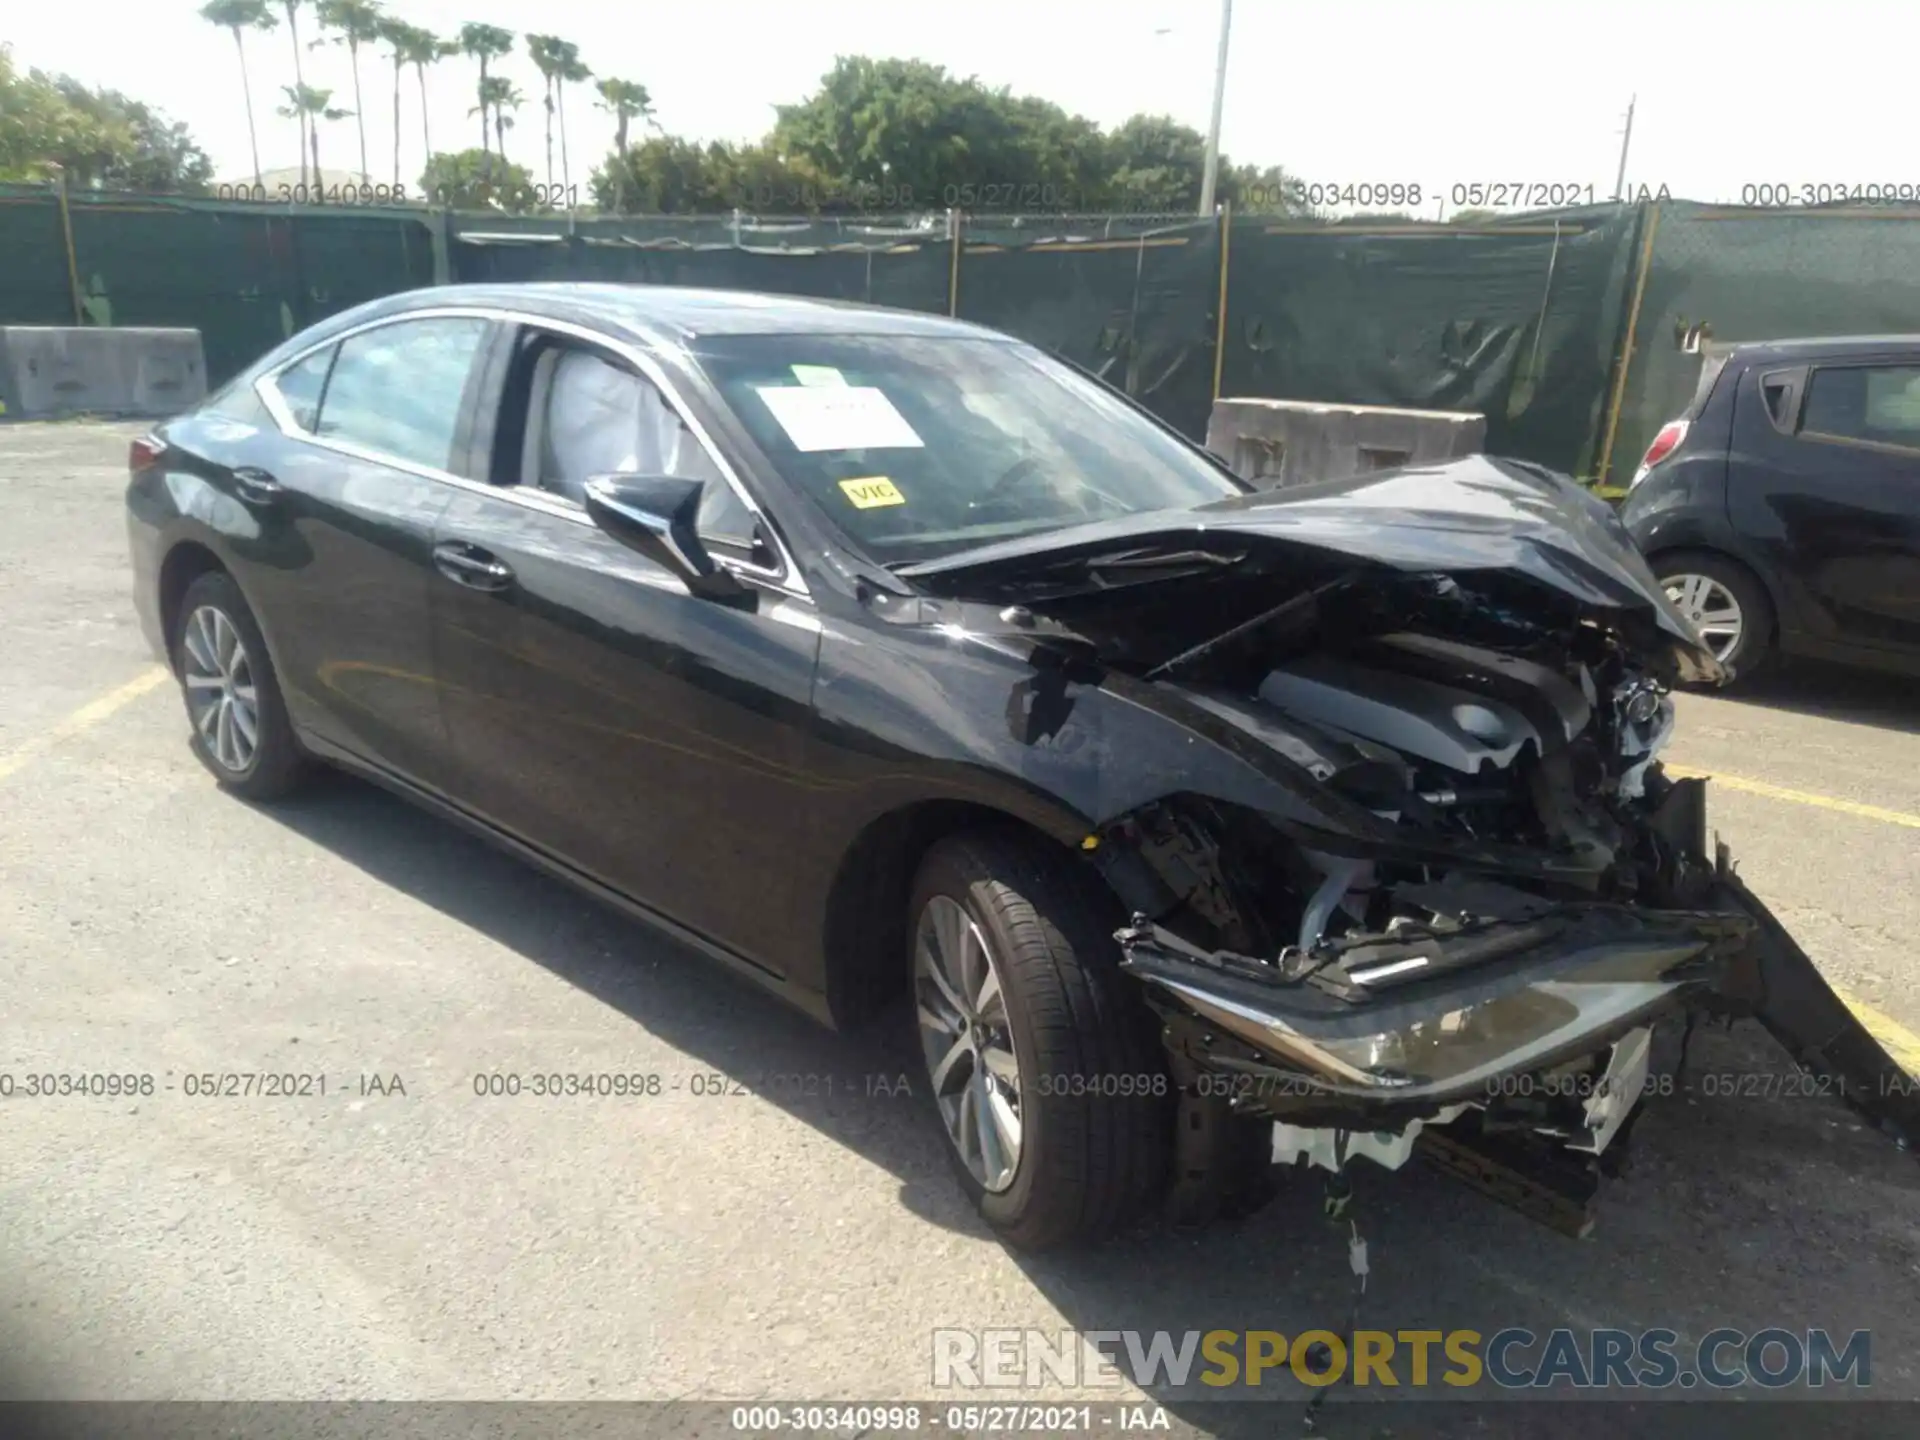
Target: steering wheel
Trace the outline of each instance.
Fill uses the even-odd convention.
[[[1040,456],[1029,454],[1020,458],[1007,468],[990,484],[979,498],[969,503],[969,509],[991,508],[1023,484],[1036,478],[1041,461]]]

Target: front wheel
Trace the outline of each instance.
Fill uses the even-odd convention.
[[[1029,1250],[1099,1238],[1145,1216],[1167,1179],[1173,1095],[1150,1013],[1118,968],[1117,908],[1076,856],[1019,833],[983,831],[942,840],[927,856],[916,880],[910,910],[915,1023],[938,1116],[959,1181],[989,1224],[1013,1245]]]
[[[292,791],[304,777],[307,764],[291,728],[263,636],[236,582],[224,572],[212,571],[193,580],[182,600],[171,641],[173,658],[191,728],[191,749],[223,787],[252,800],[273,800]]]

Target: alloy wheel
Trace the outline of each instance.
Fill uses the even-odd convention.
[[[182,677],[189,716],[208,753],[221,768],[236,775],[244,774],[254,759],[259,739],[259,708],[252,662],[234,621],[216,606],[204,605],[191,612],[182,635]]]
[[[918,919],[914,947],[915,994],[921,1042],[937,1105],[957,1152],[973,1178],[991,1193],[1010,1187],[1020,1163],[1023,1124],[1020,1075],[1001,978],[991,947],[979,926],[958,902],[938,894],[929,900]]]
[[[1727,588],[1709,576],[1693,573],[1682,573],[1665,577],[1663,583],[1668,598],[1695,627],[1716,659],[1724,662],[1739,645],[1743,633],[1745,620],[1740,604]]]

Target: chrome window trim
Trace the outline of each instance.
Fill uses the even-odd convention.
[[[771,536],[780,563],[771,569],[716,551],[715,561],[729,570],[763,582],[792,597],[811,601],[811,592],[779,527],[768,517],[657,361],[639,346],[580,324],[494,305],[447,304],[387,315],[360,323],[306,347],[257,377],[252,387],[283,434],[319,448],[394,468],[463,490],[503,500],[598,530],[584,508],[568,499],[542,491],[478,481],[341,440],[317,435],[300,427],[274,383],[279,375],[315,354],[368,331],[421,319],[466,318],[533,326],[597,345],[623,358],[658,389],[742,503]]]

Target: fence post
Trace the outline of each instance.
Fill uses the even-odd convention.
[[[1231,200],[1227,199],[1215,216],[1219,228],[1221,253],[1219,271],[1218,312],[1216,326],[1216,350],[1212,382],[1212,400],[1220,399],[1226,346],[1229,263],[1231,224]]]
[[[57,201],[62,228],[70,291],[75,326],[84,326],[87,321],[77,263],[77,256],[64,168],[55,164]]]
[[[1624,397],[1625,385],[1634,349],[1636,331],[1650,268],[1651,254],[1660,216],[1660,205],[1653,201],[1640,253],[1638,270],[1619,365],[1616,372],[1601,454],[1594,483],[1602,488],[1609,484],[1609,466]]]
[[[962,246],[963,212],[956,207],[950,207],[947,211],[950,242],[949,304],[949,317],[957,317],[958,311],[959,280]]]

